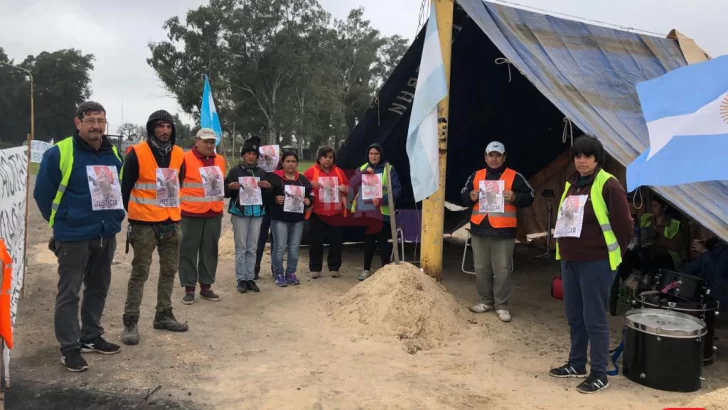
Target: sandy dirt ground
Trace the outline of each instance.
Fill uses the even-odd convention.
[[[45,247],[51,232],[32,205],[27,286],[18,316],[16,346],[10,368],[17,386],[31,385],[39,395],[45,389],[66,389],[141,397],[138,406],[121,407],[121,401],[97,408],[134,408],[163,403],[173,407],[216,409],[660,409],[688,404],[728,409],[728,353],[719,356],[715,364],[704,369],[704,388],[693,394],[666,393],[642,387],[620,376],[611,378],[608,390],[595,395],[583,395],[574,390],[579,381],[553,379],[546,374],[550,367],[563,363],[568,353],[568,330],[561,302],[551,299],[548,286],[558,271],[557,263],[531,259],[539,250],[517,248],[511,324],[501,323],[493,313],[475,315],[466,308],[477,301],[474,278],[459,271],[462,243],[455,238],[446,239],[442,286],[426,284],[419,292],[434,303],[423,303],[408,286],[422,285],[421,279],[406,281],[391,279],[361,284],[355,279],[361,268],[363,251],[361,246],[346,246],[341,278],[309,279],[307,248],[301,250],[298,287],[274,288],[269,273],[269,249],[264,260],[259,294],[236,293],[230,233],[223,235],[216,290],[222,297],[218,303],[198,299],[192,306],[181,305],[182,289],[174,290],[175,315],[190,324],[190,332],[177,334],[152,329],[158,267],[156,258],[146,287],[140,323],[141,343],[112,356],[86,355],[91,368],[84,374],[71,374],[63,368],[53,330],[53,311],[57,277],[55,258]],[[124,235],[120,234],[112,282],[103,321],[109,340],[120,343],[121,321],[131,258],[123,249]],[[399,323],[389,327],[388,321],[396,321],[398,309],[416,320],[431,321],[423,343],[417,342],[418,335],[401,331]],[[622,318],[612,318],[613,345],[617,344]],[[719,350],[728,352],[728,334],[723,330]],[[57,401],[57,408],[77,408]],[[224,232],[231,229],[226,215]]]

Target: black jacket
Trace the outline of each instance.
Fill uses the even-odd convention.
[[[263,204],[262,206],[254,205],[241,206],[238,204],[239,194],[239,189],[228,189],[227,186],[234,182],[238,182],[239,177],[258,177],[262,182],[268,179],[269,173],[255,165],[253,166],[246,166],[241,162],[230,169],[225,179],[225,197],[230,198],[228,210],[233,213],[230,209],[234,207],[240,212],[242,216],[262,216],[265,214],[264,209],[268,209],[268,205],[271,201],[271,189],[261,189]]]
[[[529,207],[534,202],[534,192],[532,188],[526,180],[520,173],[516,173],[516,176],[512,185],[512,190],[516,197],[514,204],[517,208]],[[490,225],[488,218],[486,218],[478,225],[471,224],[471,234],[476,236],[497,238],[502,239],[515,239],[516,235],[516,228],[495,228]],[[470,197],[470,192],[474,190],[473,181],[476,173],[474,172],[468,179],[465,185],[461,191],[461,205],[465,207],[472,208],[477,201],[472,201]],[[500,168],[495,170],[489,168],[486,176],[486,180],[496,180],[500,179],[502,172],[506,169],[505,165]]]
[[[297,185],[304,186],[305,190],[305,198],[308,198],[311,203],[313,202],[312,192],[312,188],[308,179],[303,176],[303,174],[298,174],[298,179],[295,181],[291,181],[282,178],[275,172],[268,175],[268,180],[272,186],[270,194],[271,200],[269,206],[269,211],[271,216],[271,220],[275,220],[289,222],[298,222],[304,220],[304,213],[283,212],[284,205],[280,205],[275,202],[275,197],[281,195],[285,195],[285,185]]]

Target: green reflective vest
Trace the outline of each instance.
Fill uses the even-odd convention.
[[[675,219],[671,219],[669,225],[665,226],[664,231],[664,237],[667,239],[672,239],[679,233],[680,227],[680,221]],[[654,215],[650,213],[646,213],[641,216],[640,221],[640,228],[652,228],[652,223]],[[673,261],[675,268],[679,267],[683,261],[681,256],[679,252],[672,251],[668,251]]]
[[[55,144],[58,148],[60,153],[59,168],[62,178],[56,194],[52,203],[52,209],[49,221],[49,226],[53,227],[56,214],[69,181],[73,167],[74,157],[73,153],[74,147],[73,136],[64,139]],[[120,161],[122,161],[116,147],[112,145],[112,148],[114,153]]]
[[[382,189],[383,199],[387,194],[387,166],[386,163],[382,175]],[[388,205],[380,205],[379,209],[383,216],[388,216],[390,214]],[[357,194],[352,202],[351,209],[352,214],[356,211],[356,207],[357,199],[359,194]],[[365,170],[369,164],[365,163],[359,168],[360,172]]]
[[[602,169],[601,168],[595,177],[591,188],[590,195],[592,206],[603,233],[608,252],[609,261],[611,270],[616,271],[622,260],[622,254],[619,244],[610,224],[608,210],[602,194],[604,185],[610,178],[615,177]],[[558,207],[560,210],[570,188],[571,184],[567,181],[565,185],[565,189]],[[556,260],[561,260],[558,241],[556,243]]]

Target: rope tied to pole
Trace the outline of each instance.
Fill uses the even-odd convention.
[[[566,143],[567,140],[570,139],[570,145],[573,145],[574,140],[573,133],[573,124],[569,117],[564,117],[563,119],[564,127],[562,135],[562,143]]]
[[[378,126],[381,125],[380,108],[379,96],[377,95],[373,100],[371,104],[370,103],[370,108],[373,108],[376,104],[377,112],[377,117],[378,121],[377,124]]]
[[[511,66],[513,65],[512,61],[507,58],[501,57],[500,58],[496,58],[494,61],[496,65],[498,65],[507,64],[509,79],[509,84],[512,80]],[[519,70],[520,71],[522,75],[524,73],[523,72]]]

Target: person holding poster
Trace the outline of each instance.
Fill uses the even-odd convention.
[[[312,279],[319,278],[323,267],[324,240],[328,240],[329,248],[327,263],[329,271],[334,278],[339,277],[339,270],[342,262],[341,258],[342,244],[342,226],[333,222],[330,217],[337,215],[346,214],[346,198],[349,182],[342,170],[335,165],[335,153],[333,147],[325,146],[318,150],[316,163],[305,172],[304,176],[311,182],[313,202],[312,211],[306,215],[310,221],[309,240],[309,267]]]
[[[361,166],[350,182],[350,186],[358,190],[352,202],[351,210],[355,217],[366,216],[383,220],[379,232],[365,234],[365,243],[364,268],[358,278],[361,282],[370,276],[371,265],[377,244],[379,248],[382,266],[389,264],[392,252],[392,246],[389,242],[391,238],[391,227],[389,218],[390,212],[394,212],[394,209],[390,209],[386,186],[387,186],[387,179],[391,179],[392,193],[395,204],[401,193],[401,185],[394,167],[387,167],[388,163],[384,160],[383,147],[377,143],[369,145],[367,152],[368,162]]]
[[[508,305],[512,290],[511,277],[515,244],[517,220],[517,208],[530,206],[534,199],[534,191],[523,176],[505,165],[506,159],[506,148],[501,142],[493,141],[488,144],[485,151],[485,159],[486,167],[472,174],[461,191],[462,206],[472,207],[471,222],[471,240],[476,277],[476,285],[481,301],[469,309],[476,313],[483,313],[494,310],[502,322],[511,322],[511,316]]]
[[[37,176],[34,192],[34,199],[44,219],[48,221],[54,233],[48,245],[58,258],[58,291],[56,297],[54,320],[55,333],[61,349],[62,361],[68,371],[83,372],[89,368],[81,353],[113,354],[120,352],[120,347],[105,340],[101,320],[111,279],[111,266],[116,246],[116,234],[120,232],[125,213],[121,205],[119,178],[122,162],[118,153],[104,133],[107,125],[104,106],[88,100],[78,107],[74,121],[77,130],[73,136],[60,141],[44,153]],[[84,288],[80,314],[82,323],[79,327],[79,295],[83,284]]]
[[[267,203],[270,201],[269,196],[271,185],[266,179],[269,174],[258,166],[260,139],[256,137],[252,137],[245,141],[241,153],[241,160],[238,165],[230,169],[225,179],[226,191],[225,195],[229,200],[228,212],[231,216],[235,247],[235,273],[237,281],[237,290],[241,293],[261,291],[255,282],[255,267],[258,242],[261,227],[266,211],[264,204],[264,195]]]
[[[281,155],[283,169],[274,171],[267,179],[272,186],[271,196],[273,200],[270,207],[272,233],[275,240],[271,254],[272,270],[275,280],[276,286],[282,287],[299,285],[299,281],[296,275],[298,259],[298,254],[304,223],[304,210],[311,205],[311,186],[307,178],[297,172],[298,160],[297,155],[292,152],[286,152]],[[283,254],[287,247],[287,267],[283,270]]]
[[[190,305],[195,302],[196,283],[200,283],[200,296],[206,300],[219,301],[219,296],[210,289],[215,280],[218,261],[218,244],[221,232],[224,201],[224,190],[223,173],[226,169],[226,162],[223,156],[215,153],[216,134],[211,128],[201,128],[196,135],[193,148],[184,154],[185,175],[181,187],[181,237],[179,267],[180,284],[185,290],[182,304]]]
[[[127,242],[134,251],[123,317],[124,330],[122,336],[122,342],[128,345],[135,345],[139,343],[138,323],[144,285],[149,275],[153,252],[157,249],[160,267],[157,290],[157,302],[153,328],[183,333],[188,330],[188,324],[177,321],[172,311],[171,297],[174,287],[174,281],[179,264],[181,232],[180,186],[185,179],[184,151],[176,143],[176,133],[173,117],[166,111],[160,110],[151,114],[146,125],[148,135],[146,141],[134,145],[125,160],[122,175],[122,197],[129,216],[129,225],[127,233]]]
[[[609,290],[633,234],[633,221],[625,190],[617,179],[602,169],[606,156],[602,143],[592,136],[581,136],[575,140],[571,148],[571,157],[576,170],[567,180],[558,210],[554,236],[557,240],[556,247],[556,259],[561,261],[561,266],[566,317],[570,328],[571,346],[568,361],[564,365],[550,370],[549,374],[554,377],[565,378],[586,378],[576,389],[582,393],[595,393],[608,387],[607,370],[610,337],[607,316]],[[586,369],[588,348],[591,343],[591,371],[587,378]]]

